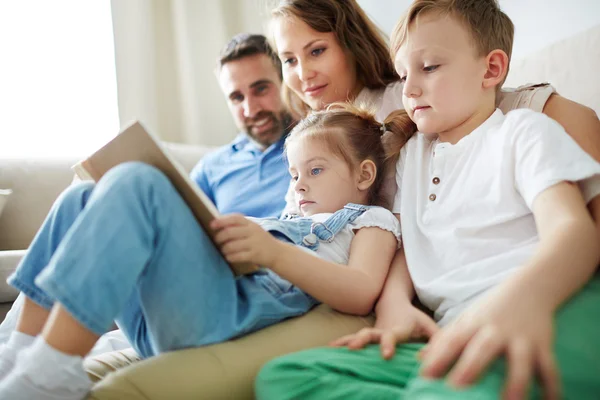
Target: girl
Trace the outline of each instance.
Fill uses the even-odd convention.
[[[270,27],[273,44],[282,62],[284,84],[283,91],[284,99],[297,117],[303,117],[311,110],[320,110],[333,102],[353,101],[372,104],[379,122],[393,111],[404,108],[402,101],[402,84],[391,60],[385,37],[367,16],[355,0],[280,0],[278,6],[272,10]],[[580,146],[596,159],[600,161],[600,122],[593,110],[566,99],[555,93],[553,88],[547,84],[501,90],[497,99],[498,106],[504,113],[516,108],[528,108],[544,113],[561,124]],[[392,176],[385,179],[384,195],[391,204],[397,188]],[[291,186],[286,197],[287,203],[285,212],[290,213],[298,212],[293,200],[293,190]]]
[[[115,320],[139,354],[146,358],[163,352],[224,341],[304,313],[321,301],[342,312],[364,315],[370,312],[381,289],[400,238],[398,220],[380,204],[381,169],[385,159],[379,123],[362,111],[360,125],[355,123],[356,110],[347,106],[327,113],[316,113],[300,123],[287,138],[286,149],[300,217],[287,220],[246,218],[231,214],[214,221],[216,241],[226,259],[221,256],[165,176],[148,165],[136,163],[123,164],[110,171],[95,185],[88,183],[69,188],[58,199],[10,282],[27,296],[16,331],[2,351],[0,359],[4,379],[0,383],[0,399],[82,399],[91,387],[80,361]],[[259,273],[235,278],[225,262],[248,261],[266,267]]]
[[[317,349],[284,357],[265,366],[255,386],[260,399],[350,399],[482,399],[542,397],[541,386],[549,399],[559,398],[562,385],[564,398],[595,399],[600,392],[598,339],[600,326],[589,318],[600,311],[600,277],[594,275],[600,259],[599,236],[586,205],[596,203],[595,216],[600,202],[600,166],[565,134],[562,127],[542,114],[523,109],[504,114],[494,106],[497,89],[506,76],[512,40],[513,25],[494,0],[416,0],[399,23],[393,39],[395,64],[404,81],[404,106],[420,131],[399,152],[396,176],[400,188],[392,210],[401,216],[404,249],[412,283],[406,277],[402,252],[396,257],[380,301],[403,318],[393,330],[367,329],[336,342],[354,349],[371,342],[380,343],[385,361],[374,346],[359,352],[342,349]],[[409,303],[415,291],[422,303],[431,310],[441,329]],[[423,343],[407,343],[395,348],[395,343],[413,340],[433,336],[417,360]],[[536,372],[542,385],[527,385]]]

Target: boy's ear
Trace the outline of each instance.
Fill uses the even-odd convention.
[[[374,162],[370,160],[364,160],[359,166],[358,189],[361,190],[367,190],[371,187],[374,182],[376,178],[377,172],[377,168]]]
[[[509,59],[506,53],[503,50],[497,49],[490,52],[486,58],[487,71],[486,72],[482,84],[484,88],[490,88],[498,86],[505,78],[508,72],[509,63]]]

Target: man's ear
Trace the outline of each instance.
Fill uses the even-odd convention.
[[[482,84],[484,88],[492,88],[498,86],[505,78],[508,72],[509,66],[509,59],[506,53],[503,50],[497,49],[490,52],[486,58],[486,67],[487,69]]]
[[[370,160],[365,160],[359,165],[358,186],[358,190],[367,190],[371,187],[375,180],[377,175],[377,168],[374,162]]]

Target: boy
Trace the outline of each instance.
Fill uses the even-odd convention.
[[[507,398],[540,397],[538,384],[528,393],[528,381],[537,371],[548,398],[558,398],[561,388],[566,398],[595,398],[600,391],[598,351],[595,343],[600,327],[586,322],[590,314],[600,312],[600,278],[592,278],[599,262],[599,237],[585,204],[598,208],[600,165],[568,138],[561,126],[543,115],[523,109],[504,115],[496,108],[496,92],[506,77],[513,38],[513,25],[494,0],[416,0],[398,24],[392,38],[392,52],[397,70],[404,83],[403,101],[406,111],[420,131],[402,148],[397,168],[398,191],[392,211],[402,216],[403,245],[412,283],[421,302],[433,311],[440,329],[431,326],[426,317],[408,304],[414,292],[394,271],[401,271],[402,257],[397,257],[380,302],[397,310],[400,325],[392,330],[368,329],[335,343],[357,349],[370,342],[380,342],[386,359],[393,344],[434,334],[425,351],[422,344],[410,343],[399,346],[390,362],[381,359],[373,346],[357,353],[343,349],[317,349],[282,358],[266,365],[256,383],[259,399],[307,398],[415,398],[442,399],[497,398],[502,391]],[[475,385],[470,385],[489,364],[490,368]],[[450,387],[441,379],[423,379],[444,377],[446,371]],[[416,358],[420,351],[422,364]]]

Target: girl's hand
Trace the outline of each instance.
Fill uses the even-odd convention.
[[[215,240],[226,260],[230,262],[248,262],[257,264],[262,266],[269,267],[273,264],[277,253],[276,247],[281,243],[258,225],[239,214],[229,214],[215,220],[211,223],[211,228],[218,232],[215,236]]]
[[[346,346],[351,349],[360,349],[371,343],[380,343],[381,354],[384,359],[388,359],[392,358],[395,352],[396,344],[431,337],[439,329],[434,321],[427,315],[412,305],[408,305],[397,312],[397,317],[394,326],[386,326],[386,324],[379,324],[379,317],[374,328],[365,328],[354,334],[347,335],[332,342],[330,345],[337,347]]]
[[[503,353],[507,357],[507,380],[505,384],[504,398],[523,399],[527,396],[528,384],[536,371],[544,386],[547,399],[558,399],[560,391],[559,386],[559,377],[552,349],[553,339],[553,312],[525,296],[507,295],[497,292],[493,296],[476,304],[464,312],[459,318],[432,337],[429,343],[421,352],[423,364],[421,374],[426,377],[435,378],[441,377],[453,366],[447,377],[450,383],[458,388],[473,383],[486,368]]]

